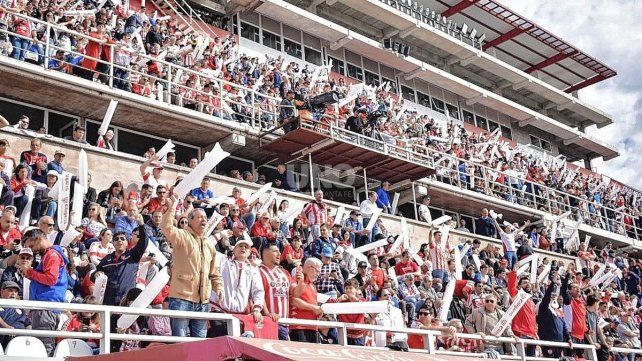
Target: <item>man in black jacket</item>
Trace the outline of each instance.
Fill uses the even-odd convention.
[[[362,134],[362,133],[367,121],[367,113],[366,109],[361,108],[357,110],[356,114],[349,117],[346,121],[345,128],[355,133]]]
[[[496,238],[496,230],[493,221],[489,215],[489,209],[483,208],[481,213],[481,217],[475,221],[475,233],[481,235],[489,237]]]

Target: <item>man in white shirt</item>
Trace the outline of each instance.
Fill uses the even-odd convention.
[[[429,226],[432,222],[432,217],[428,205],[429,207],[431,199],[430,197],[426,195],[421,198],[421,205],[418,207],[419,219],[423,221],[428,223]]]
[[[251,241],[242,236],[235,244],[232,257],[228,259],[224,254],[217,253],[217,259],[221,259],[219,267],[221,276],[223,280],[223,296],[221,300],[216,293],[212,292],[210,302],[213,312],[250,314],[254,317],[254,322],[259,323],[262,321],[262,312],[265,302],[265,292],[259,268],[251,264],[248,259],[252,245]],[[212,326],[208,332],[208,337],[215,337],[227,335],[227,329],[224,321],[212,321]],[[252,307],[250,310],[250,301],[252,301]]]
[[[374,213],[378,208],[376,201],[377,201],[377,193],[373,191],[368,192],[368,199],[361,202],[360,207],[360,214],[361,212],[363,222],[362,223],[364,227],[368,227],[367,226]],[[375,222],[375,225],[372,230],[370,234],[370,242],[375,238],[372,238],[380,232]]]

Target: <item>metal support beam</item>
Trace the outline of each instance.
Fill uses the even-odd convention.
[[[426,71],[428,69],[421,67],[419,67],[405,74],[404,75],[404,79],[407,81],[411,80],[416,77],[422,72]]]
[[[316,9],[318,5],[319,5],[326,1],[324,0],[314,0],[307,8],[307,10],[311,12],[316,13]]]
[[[339,49],[349,43],[353,38],[354,37],[348,35],[330,44],[330,49],[333,51],[335,51]]]
[[[599,74],[597,75],[592,77],[588,79],[574,85],[564,90],[564,92],[569,93],[571,93],[578,90],[606,79],[605,75]]]
[[[413,204],[414,214],[415,220],[418,220],[418,214],[416,198],[415,183],[413,180],[412,185],[412,194]]]
[[[367,178],[367,174],[366,167],[364,167],[363,170],[364,187],[365,193],[365,199],[368,199],[368,189]]]
[[[480,0],[463,0],[458,3],[452,6],[440,14],[445,17],[449,17],[456,14],[473,5]]]
[[[566,53],[561,52],[542,61],[541,62],[534,65],[523,71],[527,72],[525,73],[530,73],[536,70],[545,68],[546,67],[556,63],[569,57],[577,53],[577,50],[573,50],[572,52]]]
[[[488,42],[484,43],[483,48],[484,52],[490,48],[495,47],[506,41],[507,41],[521,34],[530,29],[533,25],[530,25],[524,28],[517,27],[507,32]]]
[[[312,152],[308,153],[308,158],[309,174],[310,192],[312,197],[314,197],[314,185],[313,170],[313,166],[311,153]]]

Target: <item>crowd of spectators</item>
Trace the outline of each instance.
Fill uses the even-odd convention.
[[[612,346],[639,348],[642,297],[640,261],[615,252],[610,245],[598,250],[588,244],[568,249],[562,232],[552,241],[546,227],[497,222],[501,218],[483,209],[474,229],[480,235],[501,238],[503,248],[468,237],[451,236],[443,242],[444,228],[431,228],[428,240],[415,252],[400,245],[381,220],[367,228],[376,207],[390,213],[391,209],[385,182],[341,222],[336,223],[321,189],[294,219],[287,219],[289,205],[286,197],[265,206],[258,200],[248,205],[240,188],[235,188],[227,201],[215,202],[216,183],[207,179],[181,200],[172,193],[180,179],[168,179],[151,148],[141,169],[140,189],[128,191],[119,180],[100,192],[90,186],[85,194],[82,222],[73,228],[79,233],[65,248],[59,245],[70,229],[58,229],[59,203],[49,194],[64,172],[64,151],[42,154],[40,139],[34,138],[25,152],[11,154],[8,140],[0,140],[0,176],[2,185],[0,227],[3,272],[0,297],[17,299],[25,295],[24,279],[30,279],[29,300],[96,303],[128,306],[141,292],[141,288],[167,267],[174,276],[149,307],[194,311],[244,314],[256,323],[287,317],[327,320],[336,318],[324,313],[317,300],[322,293],[331,302],[362,302],[385,299],[402,314],[403,326],[442,332],[435,345],[450,350],[515,353],[511,345],[458,338],[457,333],[489,334],[520,290],[532,295],[502,334],[510,337],[595,344],[600,360],[634,358],[609,351]],[[5,38],[4,53],[20,60],[44,63],[44,47],[25,38],[46,40],[65,49],[50,53],[49,68],[105,83],[108,70],[88,57],[108,58],[107,46],[115,46],[116,63],[131,70],[114,70],[116,87],[150,97],[177,92],[175,104],[242,122],[253,114],[247,106],[263,94],[276,96],[259,99],[265,109],[276,109],[278,97],[292,105],[297,96],[303,99],[330,91],[346,96],[350,89],[341,80],[312,81],[314,71],[278,60],[241,57],[233,38],[215,39],[204,47],[196,34],[181,35],[171,20],[155,20],[144,8],[139,11],[88,2],[80,5],[55,2],[18,2],[5,3],[2,8],[65,26],[104,42],[86,41],[63,32],[44,33],[43,26],[0,12],[3,21],[18,35]],[[469,134],[453,123],[441,127],[427,115],[408,110],[397,116],[402,104],[384,90],[363,94],[344,108],[331,105],[314,119],[345,120],[348,129],[431,152],[438,151],[454,156],[443,160],[438,179],[510,201],[527,204],[539,198],[549,198],[555,215],[571,209],[574,216],[594,226],[625,234],[640,220],[636,195],[614,192],[597,177],[568,172],[558,161],[546,161],[499,144],[489,135]],[[100,331],[97,314],[2,309],[0,327]],[[226,334],[221,323],[141,316],[129,329],[113,331],[139,334],[207,336]],[[337,343],[335,328],[278,325],[278,337],[295,341]],[[565,264],[541,256],[533,283],[528,272],[517,275],[519,261],[535,253],[536,248],[572,254],[580,261]],[[354,314],[336,316],[339,321],[390,326],[397,321],[387,314]],[[423,337],[386,334],[381,344],[396,349],[427,346]],[[138,57],[143,51],[153,57],[163,54],[164,60],[199,71],[207,75],[167,74],[163,64]],[[353,329],[347,334],[350,345],[372,345],[378,334]],[[219,87],[213,75],[247,88],[224,86],[231,111],[216,101]],[[282,164],[274,188],[296,190],[292,177]],[[568,349],[528,347],[528,355],[570,356]],[[389,244],[366,252],[364,261],[354,255],[354,248],[383,240]],[[147,347],[146,342],[113,342],[114,349],[125,351]],[[205,234],[207,220],[216,212],[224,217],[211,234]],[[95,282],[102,277],[108,277],[102,300],[95,298]],[[618,271],[617,277],[597,284],[589,282],[597,274]],[[176,78],[190,88],[164,88],[168,83],[153,78]],[[430,223],[429,198],[425,197],[419,210],[423,220]],[[64,13],[81,9],[100,9],[92,16],[69,16]],[[444,292],[450,282],[455,284],[454,299],[445,307]],[[98,146],[114,150],[110,132],[100,137]],[[76,127],[70,140],[84,142],[84,128]],[[277,121],[284,122],[293,115],[282,108]],[[43,340],[50,353],[57,340],[51,338]],[[466,224],[451,224],[450,228],[466,231]],[[232,176],[251,181],[255,178],[239,173]],[[555,189],[556,194],[545,193],[543,185]],[[461,262],[455,259],[455,249],[462,253]],[[261,121],[273,124],[277,119],[267,117]],[[159,249],[157,253],[148,251],[150,243]]]
[[[44,26],[7,13],[2,14],[2,21],[19,36],[4,36],[3,54],[22,60],[43,63],[46,42],[62,49],[49,48],[49,68],[66,72],[104,83],[108,82],[109,66],[91,59],[110,60],[110,47],[114,48],[114,62],[123,67],[114,67],[114,86],[125,90],[238,122],[258,124],[266,128],[289,121],[294,114],[294,106],[303,104],[311,97],[333,91],[341,98],[349,94],[350,88],[342,78],[333,79],[312,69],[279,59],[251,57],[241,53],[234,36],[206,38],[197,32],[181,33],[174,18],[161,17],[153,9],[113,6],[111,2],[73,3],[69,1],[18,1],[5,5],[6,9],[61,26],[102,41],[94,41],[62,31],[53,30],[47,35]],[[469,133],[461,125],[434,119],[396,96],[388,87],[381,86],[377,89],[365,91],[344,106],[329,105],[324,109],[316,109],[314,118],[345,124],[347,129],[432,155],[435,159],[439,180],[491,196],[541,209],[558,215],[571,209],[573,220],[633,238],[639,237],[637,229],[642,229],[641,207],[637,191],[613,185],[599,175],[575,171],[561,158],[543,157],[522,146],[514,148],[487,133]],[[113,149],[113,133],[100,135],[99,146]],[[175,67],[170,68],[167,63],[178,65],[192,70],[187,73]],[[91,9],[96,13],[78,15]],[[40,43],[25,38],[38,39]],[[294,126],[286,124],[285,130]]]
[[[401,326],[439,331],[435,346],[450,350],[475,351],[491,354],[515,353],[511,344],[461,338],[457,332],[492,336],[492,330],[520,290],[532,296],[501,335],[510,337],[595,344],[603,361],[613,354],[616,359],[634,359],[629,355],[609,352],[612,346],[639,347],[642,263],[607,246],[597,250],[592,245],[571,249],[551,241],[536,226],[502,223],[500,216],[483,209],[475,227],[480,235],[501,238],[502,246],[458,233],[442,243],[445,228],[431,226],[428,239],[420,242],[419,250],[406,249],[379,219],[372,228],[366,227],[376,208],[387,209],[379,200],[386,191],[385,184],[337,224],[321,189],[315,193],[315,199],[287,220],[290,208],[287,197],[279,197],[264,208],[261,197],[249,205],[239,187],[220,201],[216,183],[208,178],[181,200],[172,191],[180,179],[166,179],[163,166],[151,148],[140,170],[140,189],[127,189],[117,180],[107,189],[98,192],[90,187],[85,197],[82,223],[66,229],[58,229],[56,199],[46,197],[64,167],[65,152],[56,151],[52,162],[41,150],[40,139],[34,139],[19,160],[13,159],[8,140],[0,140],[0,167],[15,168],[14,174],[1,173],[11,186],[3,187],[4,208],[0,220],[0,242],[3,247],[2,297],[18,299],[25,294],[24,279],[32,280],[28,293],[31,300],[129,305],[141,292],[141,288],[167,267],[173,273],[171,280],[149,307],[198,312],[221,312],[250,317],[243,322],[268,322],[288,317],[386,325],[402,322]],[[98,314],[41,311],[28,313],[6,308],[0,316],[4,327],[100,332],[100,322]],[[112,331],[140,334],[212,337],[227,334],[224,323],[141,316],[131,327]],[[401,313],[400,321],[387,314],[324,315],[318,299],[328,302],[362,302],[385,299]],[[347,335],[349,344],[387,346],[398,349],[428,347],[423,337],[350,330]],[[306,342],[337,343],[337,329],[279,325],[274,337]],[[551,249],[577,256],[578,262],[562,262],[541,256],[536,269],[518,274],[519,261],[535,253],[535,248]],[[528,355],[570,356],[581,351],[528,347]],[[113,349],[124,351],[147,347],[146,342],[113,342]],[[354,248],[383,240],[388,243],[364,253],[363,258],[354,255]],[[600,283],[589,282],[596,273],[606,274],[616,269],[622,275]],[[211,234],[204,234],[209,217],[216,213],[224,216]],[[444,294],[450,282],[456,285],[451,305],[444,305]],[[59,244],[72,227],[79,233],[65,248]],[[291,183],[284,165],[273,185]],[[95,293],[95,282],[106,276],[105,294]],[[466,233],[468,227],[453,220],[447,227]],[[27,223],[17,221],[28,211],[20,202],[33,206]],[[43,339],[49,351],[54,349],[56,339]],[[29,186],[37,190],[32,199],[26,190]],[[532,282],[528,272],[537,272],[536,282]],[[425,196],[421,205],[427,208],[431,201]],[[460,265],[453,257],[461,252]],[[149,251],[152,243],[159,251]]]

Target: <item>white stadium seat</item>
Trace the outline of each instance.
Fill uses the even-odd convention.
[[[47,352],[45,347],[43,343],[38,338],[30,336],[18,336],[11,340],[7,346],[5,355],[8,356],[36,357],[48,357]]]
[[[63,339],[57,346],[54,353],[54,358],[64,358],[70,356],[89,356],[93,355],[92,349],[84,340],[78,339]]]

